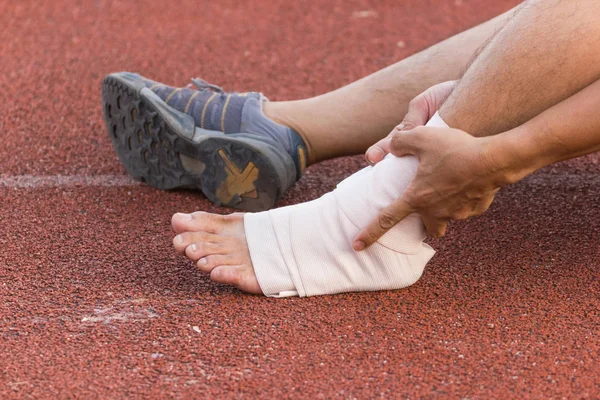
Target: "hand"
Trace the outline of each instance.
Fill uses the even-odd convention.
[[[419,126],[425,125],[429,120],[442,106],[456,86],[457,81],[448,81],[433,86],[414,98],[409,105],[408,112],[402,122],[385,138],[381,140],[369,148],[365,155],[368,162],[374,164],[380,162],[390,152],[391,138],[396,131],[400,131],[409,130]]]
[[[380,213],[380,215],[358,234],[353,245],[354,249],[359,251],[375,242],[386,232],[411,213],[419,213],[430,236],[439,237],[445,234],[448,221],[452,219],[458,220],[481,214],[487,210],[500,187],[508,183],[515,182],[522,177],[507,166],[512,164],[500,165],[497,160],[511,160],[511,153],[493,148],[495,142],[501,135],[494,137],[476,138],[463,131],[449,128],[425,127],[418,127],[409,131],[396,131],[391,138],[391,153],[397,156],[414,155],[420,160],[416,175],[403,195]]]

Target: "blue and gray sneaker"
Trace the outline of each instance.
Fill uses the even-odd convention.
[[[219,87],[198,79],[191,80],[196,87],[175,88],[147,79],[137,74],[122,72],[108,75],[103,79],[102,96],[104,116],[107,130],[120,160],[130,174],[139,180],[159,189],[190,188],[199,189],[214,203],[248,211],[260,211],[272,208],[286,190],[300,178],[306,165],[306,146],[300,135],[290,128],[279,124],[266,117],[262,111],[263,95],[255,92],[243,93],[226,93]]]

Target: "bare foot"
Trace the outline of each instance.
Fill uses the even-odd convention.
[[[212,280],[233,286],[243,291],[255,294],[262,294],[254,270],[248,248],[244,227],[243,213],[237,213],[226,215],[211,214],[204,212],[195,212],[191,214],[176,213],[172,218],[172,226],[177,234],[173,241],[175,249],[196,263],[199,269],[204,272],[209,273]]]

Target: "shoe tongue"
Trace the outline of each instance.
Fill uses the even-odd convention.
[[[223,89],[219,86],[212,84],[209,83],[199,78],[191,78],[192,84],[196,86],[198,90],[210,90],[221,93],[223,92]]]

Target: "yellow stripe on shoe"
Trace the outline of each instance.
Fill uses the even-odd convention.
[[[201,122],[200,127],[204,129],[204,125],[205,117],[208,105],[210,104],[212,100],[216,97],[218,93],[213,93],[211,97],[208,99],[203,108],[201,116]]]
[[[231,95],[228,95],[225,103],[223,109],[221,119],[221,130],[224,134],[225,132],[225,125],[224,127],[226,111],[231,98]]]
[[[168,104],[171,99],[175,94],[181,90],[181,88],[179,88],[175,89],[165,100],[165,103]]]
[[[190,97],[190,99],[188,101],[184,110],[184,113],[186,113],[186,115],[188,111],[194,98],[201,92],[197,91]]]

